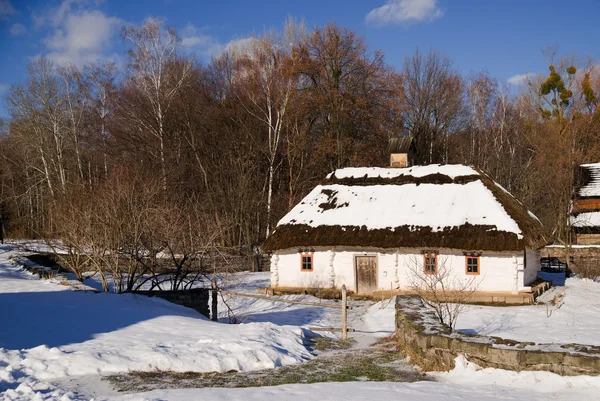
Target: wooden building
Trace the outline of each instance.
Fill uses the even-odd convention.
[[[600,163],[582,164],[576,173],[577,181],[581,183],[575,190],[571,219],[571,224],[575,238],[574,243],[578,245],[600,245]]]
[[[390,166],[396,168],[403,168],[412,166],[414,164],[414,160],[416,148],[413,138],[408,136],[404,137],[400,137],[390,138],[388,145],[388,151],[390,154]]]

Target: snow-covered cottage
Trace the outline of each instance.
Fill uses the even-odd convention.
[[[271,288],[340,288],[344,283],[348,289],[358,293],[372,293],[379,290],[408,290],[411,286],[411,276],[418,272],[429,274],[437,272],[441,265],[450,270],[455,277],[469,279],[475,275],[479,291],[513,293],[529,291],[539,269],[539,251],[546,243],[541,222],[513,196],[483,173],[465,165],[430,165],[404,168],[345,168],[334,171],[286,215],[282,218],[264,246],[271,254]]]

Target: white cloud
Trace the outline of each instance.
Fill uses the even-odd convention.
[[[254,46],[258,43],[258,39],[254,37],[245,37],[247,38],[236,39],[232,40],[225,45],[224,50],[229,51],[236,53],[243,53],[250,54]]]
[[[22,24],[18,23],[11,25],[10,32],[11,36],[17,36],[25,34],[27,32],[27,28]]]
[[[366,17],[366,22],[380,25],[404,23],[405,24],[413,22],[431,21],[442,16],[443,14],[442,10],[438,8],[437,0],[388,0],[386,4],[369,12]]]
[[[50,26],[50,33],[43,41],[47,51],[46,55],[58,64],[72,63],[79,67],[87,63],[114,60],[117,56],[109,53],[112,46],[114,37],[123,21],[115,17],[111,17],[99,10],[93,9],[87,0],[64,0],[57,8],[36,18],[36,26]]]
[[[221,43],[213,36],[202,33],[203,28],[198,28],[191,24],[188,24],[182,31],[182,46],[191,51],[195,51],[205,56],[209,57],[218,55],[224,50],[225,46]]]
[[[15,13],[16,12],[9,0],[0,0],[0,18],[5,18]]]
[[[536,76],[536,74],[531,72],[527,72],[529,73],[515,75],[507,79],[507,83],[511,85],[516,86],[522,85],[524,84],[531,79]]]

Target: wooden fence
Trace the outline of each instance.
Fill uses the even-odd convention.
[[[341,332],[341,339],[346,341],[348,332],[354,332],[354,329],[349,329],[347,323],[347,311],[352,309],[352,307],[347,305],[347,292],[345,284],[341,287],[341,305],[327,304],[314,302],[289,300],[281,299],[265,295],[241,293],[233,291],[219,289],[215,279],[212,282],[212,287],[211,320],[217,321],[218,313],[218,293],[244,297],[268,300],[274,302],[303,305],[324,307],[326,308],[341,309],[342,319],[342,328],[326,327],[309,327],[310,330],[315,331],[322,331]]]

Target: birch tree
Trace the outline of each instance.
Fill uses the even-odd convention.
[[[277,160],[282,140],[282,132],[293,83],[292,77],[286,70],[287,65],[290,61],[289,50],[279,38],[267,36],[253,40],[249,49],[235,49],[234,57],[236,64],[237,77],[240,82],[239,86],[243,95],[242,105],[246,99],[249,103],[245,108],[247,112],[256,118],[263,124],[266,134],[266,149],[268,165],[267,186],[267,202],[266,231],[265,236],[269,236],[273,196],[273,186]]]
[[[131,44],[133,48],[128,51],[129,59],[128,67],[131,81],[141,92],[150,105],[153,123],[148,127],[159,143],[160,172],[164,191],[167,187],[166,156],[166,138],[165,125],[170,106],[176,94],[182,87],[191,70],[191,62],[187,60],[178,60],[177,53],[181,40],[174,28],[163,29],[161,22],[151,18],[140,27],[130,26],[122,28],[122,38]]]
[[[14,132],[22,138],[24,145],[35,149],[36,156],[34,160],[38,159],[41,165],[30,164],[42,173],[50,194],[54,196],[56,189],[55,180],[58,181],[58,186],[61,191],[65,190],[67,180],[65,162],[66,140],[64,135],[65,119],[62,99],[59,90],[59,84],[54,74],[52,62],[43,56],[29,64],[27,82],[23,85],[17,85],[12,87],[7,99],[12,121],[17,123]]]
[[[108,145],[108,125],[110,116],[115,106],[116,88],[115,80],[117,72],[115,65],[111,64],[96,66],[89,66],[86,72],[89,77],[90,82],[89,93],[92,114],[97,122],[96,129],[102,144],[102,158],[104,177],[108,178],[108,157],[107,153]]]
[[[81,181],[84,180],[82,153],[82,130],[84,115],[87,105],[87,98],[85,95],[88,89],[82,75],[79,71],[72,63],[68,65],[58,67],[58,75],[62,89],[65,114],[65,130],[69,133],[64,137],[68,137],[72,145],[74,151],[78,174]]]

